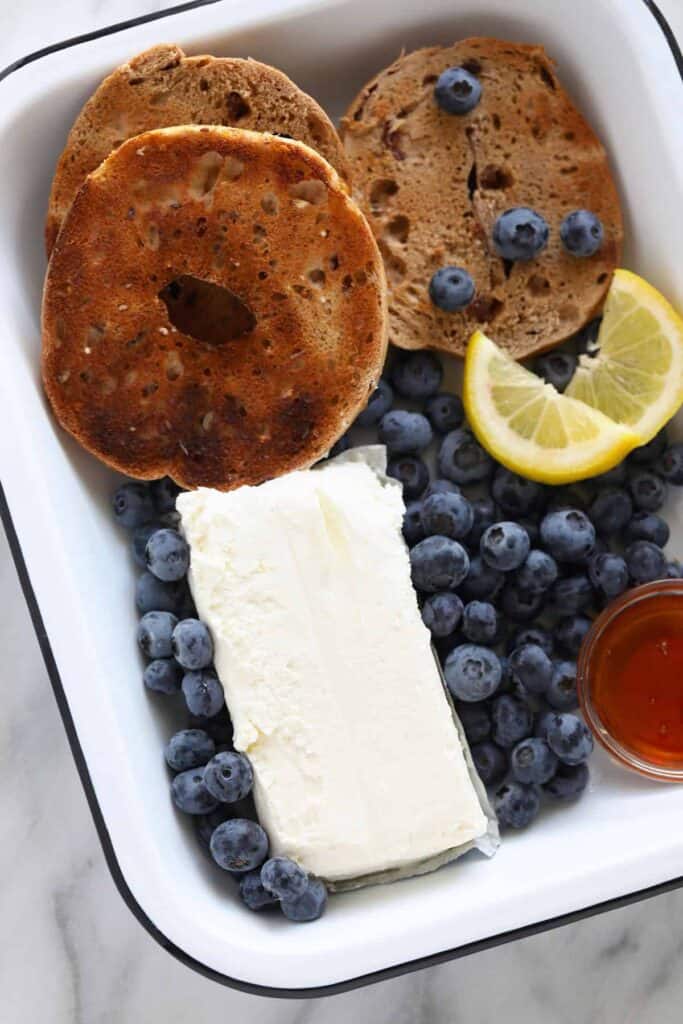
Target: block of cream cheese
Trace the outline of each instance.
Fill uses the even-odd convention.
[[[417,604],[401,529],[404,507],[400,488],[373,470],[366,460],[339,459],[319,469],[295,472],[256,487],[245,487],[226,493],[204,488],[178,496],[177,505],[191,550],[190,584],[199,616],[212,629],[216,666],[235,728],[234,746],[249,756],[255,773],[255,798],[260,821],[270,837],[272,853],[287,855],[338,888],[426,871],[476,844],[487,849],[488,821],[475,783]]]

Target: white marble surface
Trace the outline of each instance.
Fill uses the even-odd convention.
[[[104,861],[10,559],[4,536],[0,535],[0,645],[4,663],[3,698],[0,716],[0,818],[2,822],[0,912],[0,1020],[5,1024],[184,1024],[212,1024],[219,1019],[251,1024],[344,1024],[351,1019],[363,1024],[486,1024],[499,1020],[543,1024],[679,1024],[683,1002],[683,890],[456,962],[352,993],[325,999],[287,1002],[242,995],[207,981],[170,958],[137,924],[118,895]],[[0,0],[3,28],[0,38],[0,66],[48,43],[166,6],[153,0]],[[679,38],[683,38],[683,0],[660,0]]]

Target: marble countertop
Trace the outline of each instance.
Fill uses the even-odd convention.
[[[0,716],[0,818],[4,827],[0,852],[2,951],[0,958],[0,1019],[5,1024],[188,1024],[212,1024],[219,1019],[252,1024],[383,1024],[487,1024],[500,1020],[532,1024],[680,1024],[683,997],[683,890],[448,964],[340,996],[308,1001],[281,1001],[245,995],[218,986],[176,962],[155,943],[131,916],[110,878],[80,784],[3,535],[0,530],[0,643],[4,660],[3,712]],[[0,0],[4,28],[0,41],[0,66],[49,43],[168,6],[161,0]],[[683,3],[679,0],[659,0],[679,39],[683,39]]]

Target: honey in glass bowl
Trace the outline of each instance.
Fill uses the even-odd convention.
[[[579,659],[577,680],[582,708],[587,721],[597,739],[616,759],[648,776],[670,781],[683,781],[683,580],[662,580],[633,589],[609,606],[595,622],[584,643]]]

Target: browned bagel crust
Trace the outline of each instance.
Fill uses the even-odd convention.
[[[347,174],[342,145],[334,127],[319,105],[280,71],[257,61],[234,58],[218,58],[206,55],[187,57],[181,48],[173,44],[161,44],[139,54],[113,71],[100,85],[81,110],[69,134],[66,146],[58,162],[51,191],[45,229],[47,253],[51,250],[64,217],[78,189],[86,178],[122,141],[151,129],[186,124],[213,124],[285,134],[305,143],[325,157],[344,178]]]
[[[304,144],[229,128],[183,127],[150,132],[124,143],[85,181],[69,212],[49,263],[43,299],[43,376],[45,389],[60,424],[102,461],[136,478],[149,479],[168,474],[184,487],[209,486],[224,489],[259,482],[311,464],[325,454],[365,404],[379,377],[386,350],[386,302],[382,259],[366,222],[332,167]],[[174,328],[159,290],[184,273],[230,289],[252,310],[257,325],[247,336],[215,346],[195,339]]]
[[[463,356],[470,333],[481,327],[518,360],[554,346],[577,331],[600,310],[622,250],[622,221],[618,196],[605,152],[595,133],[565,93],[543,48],[484,38],[470,38],[447,47],[426,48],[403,56],[369,83],[351,105],[341,125],[356,198],[367,215],[384,256],[389,288],[390,341],[406,349],[432,347]],[[492,251],[491,238],[494,223],[504,209],[528,205],[543,215],[551,226],[549,246],[533,261],[507,264]],[[483,89],[480,103],[465,116],[448,115],[434,101],[434,86],[439,75],[450,66],[464,66],[478,77]],[[575,259],[562,248],[559,230],[564,215],[579,207],[591,209],[603,222],[606,239],[599,253],[589,259]],[[464,266],[474,278],[476,299],[465,311],[446,314],[429,301],[429,280],[442,265]]]

